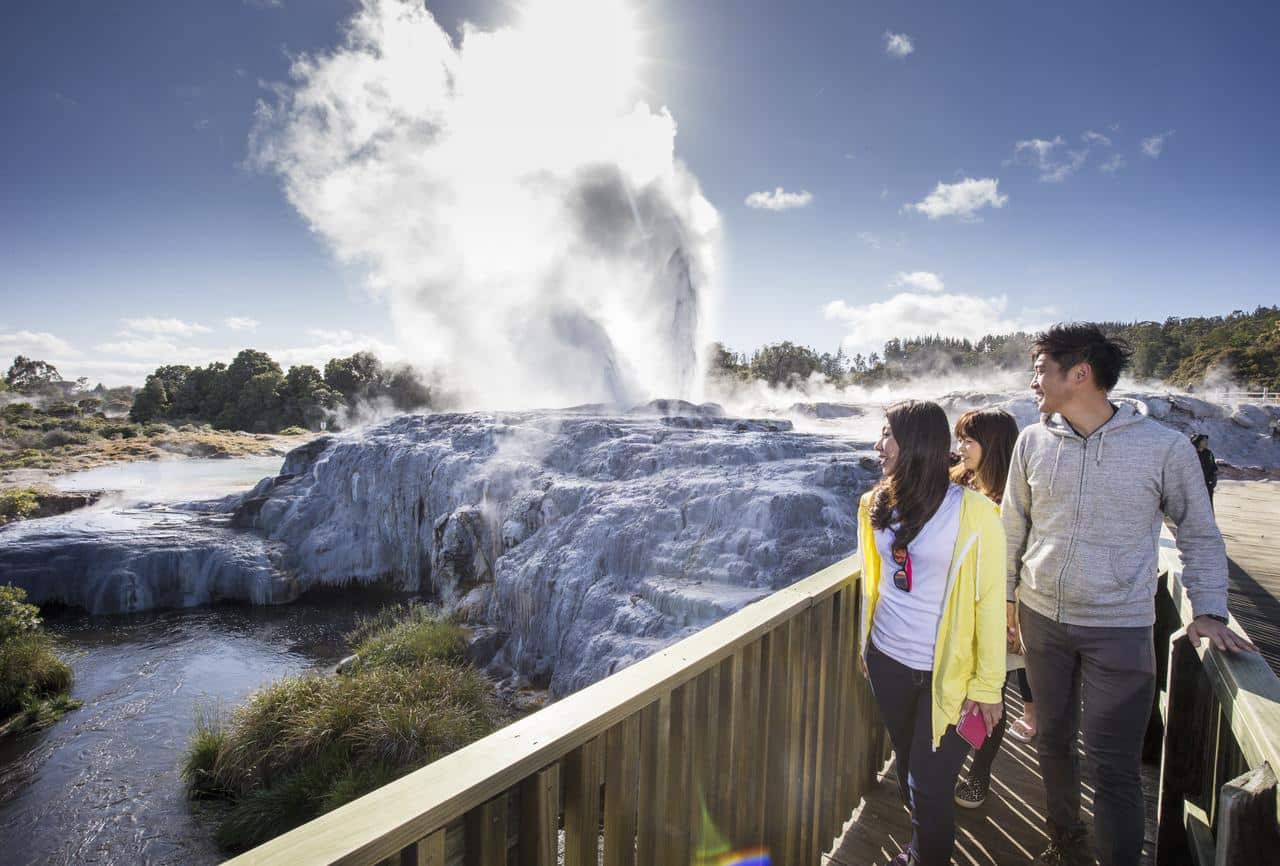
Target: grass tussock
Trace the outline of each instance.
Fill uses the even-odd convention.
[[[80,706],[80,702],[71,699],[68,694],[72,684],[72,670],[54,654],[53,640],[42,630],[37,608],[25,602],[25,592],[17,587],[0,585],[0,737],[46,726],[56,721],[66,712]]]
[[[300,676],[283,679],[259,691],[233,713],[210,707],[200,708],[182,771],[193,796],[226,798],[233,805],[218,829],[218,842],[228,849],[242,849],[260,843],[366,793],[490,733],[505,720],[491,683],[477,670],[462,661],[463,632],[420,606],[399,606],[361,623],[348,638],[361,660],[342,676]]]

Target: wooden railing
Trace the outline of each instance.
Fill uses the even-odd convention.
[[[1259,654],[1224,654],[1203,640],[1200,648],[1193,647],[1185,636],[1185,625],[1191,621],[1191,606],[1180,580],[1181,567],[1167,532],[1161,543],[1162,574],[1155,631],[1162,689],[1158,699],[1163,726],[1156,854],[1156,866],[1280,863],[1280,814],[1276,794],[1276,773],[1280,766],[1280,681]],[[1232,617],[1231,628],[1244,632]]]
[[[690,637],[489,736],[230,861],[234,864],[398,864],[507,864],[555,866],[561,844],[565,866],[596,866],[601,850],[605,866],[715,864],[735,850],[745,862],[789,866],[818,863],[869,786],[886,755],[886,739],[859,666],[857,566],[851,557],[749,606]]]

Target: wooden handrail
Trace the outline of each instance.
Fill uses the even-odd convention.
[[[743,838],[758,832],[775,853],[774,863],[789,863],[824,849],[872,778],[884,751],[884,737],[865,683],[857,675],[857,557],[850,557],[737,612],[683,640],[486,737],[229,861],[227,865],[433,863],[446,854],[445,830],[464,818],[468,829],[465,863],[505,862],[508,829],[497,846],[476,843],[507,829],[507,806],[516,806],[524,835],[554,833],[562,790],[566,846],[579,845],[593,865],[603,781],[605,826],[627,838],[606,843],[606,853],[620,851],[618,863],[635,863],[635,845],[689,846],[697,811],[713,801]],[[662,827],[645,827],[647,804],[637,805],[636,789],[673,798],[659,805],[674,813]],[[535,848],[554,859],[555,836],[518,842]],[[694,804],[690,784],[699,790],[705,802]],[[748,801],[726,810],[723,798]],[[707,731],[707,714],[715,714],[719,724]]]
[[[1159,703],[1164,723],[1156,865],[1192,862],[1201,866],[1250,861],[1247,852],[1274,845],[1280,837],[1280,805],[1277,801],[1274,771],[1280,767],[1280,681],[1260,654],[1224,653],[1203,639],[1200,647],[1192,647],[1184,633],[1194,614],[1181,577],[1183,568],[1167,529],[1160,540],[1164,596],[1158,598],[1157,649],[1167,651],[1167,670]],[[1232,615],[1228,625],[1239,634],[1247,634]]]

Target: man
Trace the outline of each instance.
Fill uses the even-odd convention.
[[[1182,579],[1196,615],[1186,634],[1197,646],[1205,636],[1223,651],[1257,650],[1227,627],[1225,548],[1214,520],[1195,451],[1186,437],[1147,418],[1133,403],[1108,398],[1131,354],[1124,342],[1107,338],[1095,324],[1058,325],[1037,337],[1032,350],[1035,373],[1032,384],[1043,420],[1026,428],[1017,439],[1001,512],[1008,539],[1008,599],[1012,605],[1019,582],[1019,614],[1029,680],[1036,697],[1039,726],[1037,746],[1046,795],[1050,842],[1037,864],[1091,864],[1080,819],[1080,790],[1075,745],[1083,696],[1085,749],[1093,782],[1096,855],[1103,866],[1138,864],[1143,840],[1143,804],[1140,775],[1142,743],[1156,687],[1152,630],[1161,514],[1172,520],[1184,569]]]
[[[1213,500],[1218,474],[1216,459],[1209,447],[1209,435],[1201,433],[1193,435],[1190,440],[1197,452],[1209,498],[1211,509],[1213,505]]]

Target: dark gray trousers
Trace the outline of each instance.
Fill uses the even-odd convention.
[[[1046,789],[1046,809],[1050,834],[1060,838],[1080,827],[1080,784],[1076,744],[1082,700],[1084,748],[1094,789],[1094,823],[1095,853],[1101,866],[1136,866],[1140,861],[1144,829],[1141,760],[1143,741],[1155,694],[1155,654],[1151,627],[1121,628],[1077,626],[1057,623],[1021,605],[1021,626],[1028,676],[1037,707],[1038,736],[1036,742],[1040,767]]]

